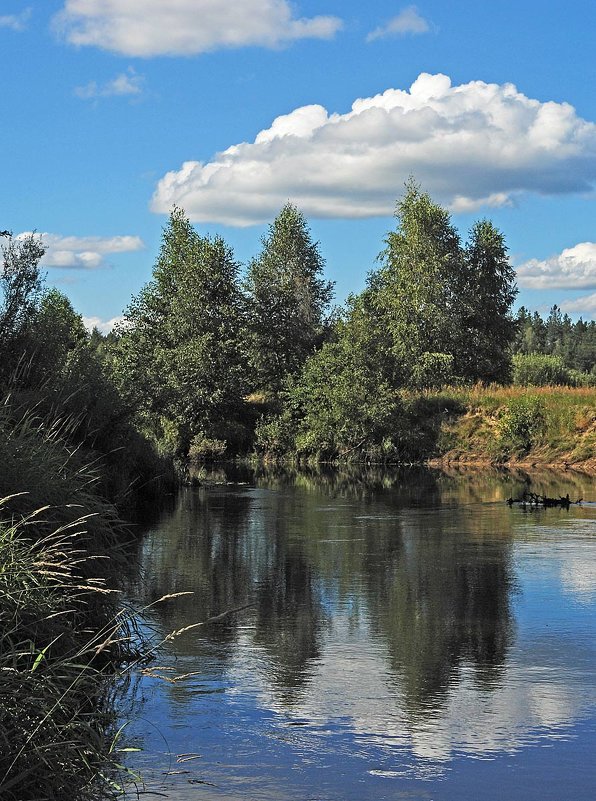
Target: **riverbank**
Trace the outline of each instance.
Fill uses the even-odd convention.
[[[304,434],[303,420],[282,414],[268,419],[258,430],[256,460],[276,464],[314,465],[321,463],[333,464],[442,465],[454,463],[481,466],[497,465],[520,466],[544,465],[562,469],[572,467],[591,472],[596,471],[596,388],[499,386],[447,387],[440,390],[402,390],[394,398],[395,415],[382,425],[361,430],[353,447],[340,449],[333,431],[322,443],[311,443]]]
[[[76,447],[64,436],[69,430],[67,422],[36,416],[35,411],[11,407],[7,399],[0,409],[0,699],[0,797],[5,801],[102,801],[119,797],[120,756],[113,703],[115,678],[122,666],[137,656],[138,646],[131,613],[120,601],[125,547],[133,534],[114,503],[104,493],[109,484],[108,465],[121,463],[118,479],[127,474],[123,465],[131,453],[101,455],[83,447]],[[121,500],[131,510],[137,501],[133,486]]]
[[[428,463],[436,466],[455,463],[464,465],[545,466],[580,469],[585,472],[596,473],[596,388],[545,387],[514,387],[451,389],[426,395],[426,403],[431,415],[423,424],[426,431],[432,430],[436,438],[433,453],[429,454]]]
[[[0,731],[3,743],[0,752],[0,797],[6,801],[82,801],[115,798],[119,796],[117,779],[119,756],[111,697],[115,670],[132,658],[131,617],[121,607],[106,578],[97,576],[97,562],[83,544],[88,533],[85,517],[47,532],[46,509],[10,524],[10,500],[0,506],[0,612]]]

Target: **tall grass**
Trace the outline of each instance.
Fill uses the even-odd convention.
[[[126,535],[126,529],[115,507],[98,492],[102,478],[100,460],[91,457],[81,449],[68,444],[68,433],[75,423],[71,417],[55,417],[49,419],[39,414],[37,409],[13,405],[8,397],[0,407],[0,497],[12,495],[11,508],[13,514],[25,516],[42,507],[47,507],[43,519],[37,519],[34,529],[41,536],[55,527],[74,522],[83,515],[87,516],[82,545],[90,552],[104,551],[109,546],[121,544]]]
[[[0,797],[5,801],[82,801],[117,797],[118,789],[114,780],[116,757],[111,747],[109,690],[114,668],[134,655],[129,616],[119,609],[116,597],[103,578],[91,578],[93,559],[82,546],[89,518],[83,517],[40,536],[47,524],[45,507],[15,522],[5,499],[0,504]]]
[[[114,714],[111,701],[115,670],[138,655],[132,615],[122,606],[115,578],[123,563],[123,544],[131,535],[114,505],[101,496],[102,463],[70,444],[73,422],[68,416],[47,419],[37,408],[14,406],[8,398],[0,408],[0,499],[0,578],[0,798],[4,801],[86,801],[118,797],[118,754],[113,745]]]

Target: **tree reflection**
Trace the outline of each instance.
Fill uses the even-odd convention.
[[[374,628],[387,640],[391,664],[409,713],[414,716],[432,710],[447,693],[451,684],[457,680],[459,666],[466,660],[473,666],[478,680],[488,687],[497,683],[512,639],[512,618],[510,600],[512,585],[512,572],[509,537],[505,537],[497,544],[476,539],[471,548],[472,531],[466,531],[467,518],[451,510],[448,515],[411,518],[392,533],[393,546],[383,550],[383,558],[367,560],[365,566],[367,599]]]
[[[175,509],[169,519],[147,534],[141,545],[142,574],[137,593],[145,603],[150,603],[165,595],[187,592],[191,594],[154,607],[154,614],[160,623],[160,629],[163,634],[178,630],[249,602],[252,583],[252,559],[246,559],[246,549],[242,547],[245,537],[251,500],[242,493],[188,490],[181,492]],[[234,641],[235,618],[231,617],[227,624],[210,627],[208,636],[223,643]],[[195,629],[194,634],[171,640],[172,650],[194,650],[200,641]]]
[[[271,678],[275,685],[282,690],[281,699],[290,704],[296,699],[295,690],[301,688],[307,681],[311,672],[312,663],[320,654],[320,630],[323,617],[320,597],[312,568],[300,553],[286,553],[282,551],[277,557],[270,573],[262,583],[258,593],[258,606],[255,641],[266,649],[272,660]]]
[[[400,702],[411,721],[438,710],[461,679],[463,669],[471,669],[476,681],[486,690],[498,688],[513,635],[511,600],[515,587],[512,560],[512,513],[503,500],[527,486],[527,474],[492,473],[464,474],[422,470],[404,471],[317,468],[304,471],[260,467],[252,473],[236,468],[230,472],[220,468],[215,486],[184,491],[172,516],[147,536],[141,547],[146,579],[141,592],[148,601],[167,593],[192,590],[193,596],[180,598],[157,610],[162,631],[175,630],[251,602],[251,609],[176,639],[170,644],[175,655],[203,660],[189,669],[225,669],[236,648],[254,648],[265,680],[280,702],[290,706],[307,696],[310,681],[316,681],[318,664],[329,657],[327,633],[339,617],[348,622],[350,637],[360,638],[365,648],[371,637],[383,643]],[[535,486],[556,495],[549,476],[543,476]],[[250,482],[250,486],[220,486],[229,481]],[[201,480],[208,485],[210,475],[204,470]]]

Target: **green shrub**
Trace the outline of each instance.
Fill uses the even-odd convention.
[[[453,355],[444,353],[437,353],[425,352],[420,357],[412,369],[411,383],[413,388],[418,389],[437,389],[453,383],[454,377],[453,367],[454,359]]]
[[[596,387],[596,372],[587,373],[572,369],[568,370],[570,381],[570,386],[577,387]]]
[[[498,418],[498,429],[499,437],[498,446],[503,457],[513,454],[520,456],[528,453],[537,440],[546,428],[546,422],[544,402],[536,396],[522,396],[511,400],[507,406],[500,410]]]
[[[574,385],[569,371],[565,366],[561,357],[533,353],[535,354],[518,354],[513,357],[513,383],[523,386]]]
[[[189,460],[193,463],[198,463],[211,461],[215,461],[224,457],[227,445],[225,440],[216,439],[207,437],[203,431],[193,437],[189,448],[188,455]]]
[[[295,448],[296,424],[286,411],[278,415],[263,416],[257,421],[255,432],[255,446],[257,453],[263,453],[267,455],[278,457],[292,453]]]

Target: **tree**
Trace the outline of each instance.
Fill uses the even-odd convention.
[[[38,308],[30,323],[27,339],[27,351],[29,359],[28,378],[30,385],[38,387],[48,383],[58,386],[62,379],[66,366],[73,351],[78,348],[86,348],[88,344],[88,335],[80,315],[75,312],[68,298],[57,289],[51,288],[42,294]]]
[[[2,244],[2,264],[0,268],[0,378],[4,380],[10,375],[24,354],[27,329],[38,309],[43,290],[43,278],[40,272],[40,261],[45,251],[40,238],[33,234],[19,238],[9,237],[8,244]],[[2,232],[4,236],[9,232]]]
[[[508,259],[504,236],[489,220],[481,220],[473,225],[464,253],[465,265],[467,269],[462,295],[464,303],[461,324],[458,329],[461,337],[455,354],[455,373],[465,378],[487,382],[507,382],[510,378],[511,363],[510,350],[515,338],[516,324],[511,314],[511,307],[516,296],[515,273]]]
[[[416,183],[410,179],[403,197],[397,204],[398,228],[387,235],[385,250],[380,254],[381,268],[368,279],[372,302],[391,336],[391,350],[396,363],[395,370],[397,383],[408,384],[418,362],[428,353],[442,353],[453,354],[461,310],[461,289],[465,272],[465,265],[459,235],[451,222],[448,212],[432,201],[429,195],[422,192]]]
[[[373,297],[373,303],[391,335],[396,379],[401,384],[416,384],[416,376],[427,373],[429,364],[447,365],[451,356],[455,375],[465,379],[488,381],[509,379],[509,350],[517,329],[509,311],[516,294],[513,270],[508,261],[504,237],[489,221],[483,220],[473,226],[468,244],[464,247],[447,211],[437,204],[413,182],[409,181],[404,195],[397,207],[398,228],[387,235],[385,251],[380,256],[382,264],[380,270],[369,279],[369,290]]]
[[[200,431],[216,437],[236,415],[241,407],[245,386],[245,372],[241,338],[243,323],[243,302],[238,283],[238,267],[231,250],[221,237],[202,237],[193,228],[182,210],[175,208],[164,231],[160,253],[154,269],[153,278],[132,301],[126,312],[115,350],[115,366],[123,388],[139,408],[152,415],[165,418],[177,428],[180,438],[179,446],[185,450],[192,436]]]
[[[326,317],[333,294],[333,285],[322,278],[324,261],[319,252],[317,243],[312,241],[306,220],[297,207],[287,203],[269,228],[268,235],[263,237],[261,254],[250,262],[245,282],[245,289],[248,297],[250,366],[253,372],[252,382],[255,388],[278,393],[286,376],[296,374],[307,359],[322,342],[326,323]]]

